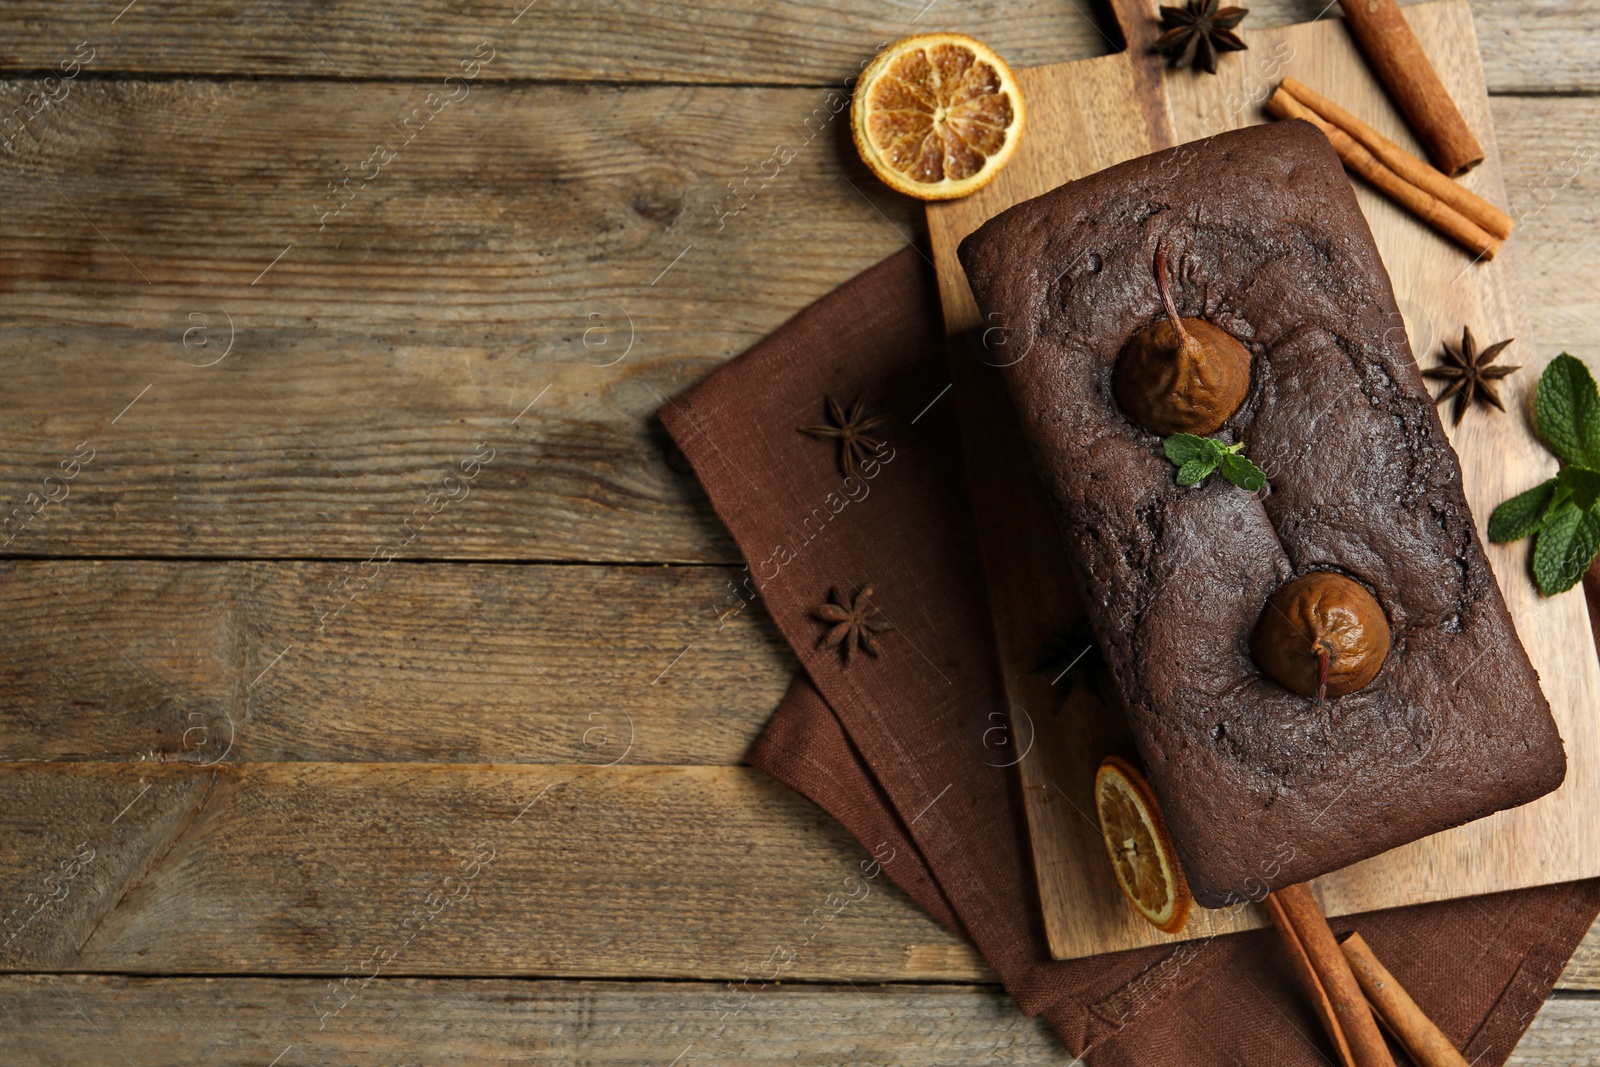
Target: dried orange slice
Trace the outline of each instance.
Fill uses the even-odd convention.
[[[898,191],[925,200],[951,199],[967,195],[986,185],[1006,163],[1018,144],[1025,120],[1024,103],[1013,72],[988,46],[968,36],[950,33],[932,33],[905,38],[887,47],[861,75],[852,100],[851,116],[854,141],[865,163],[881,180]]]
[[[1126,896],[1145,919],[1165,933],[1175,933],[1183,928],[1193,901],[1150,784],[1137,769],[1118,756],[1109,756],[1101,763],[1095,778],[1095,800],[1100,825],[1116,876]]]

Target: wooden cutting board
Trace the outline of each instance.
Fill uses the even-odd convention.
[[[1062,543],[996,372],[958,336],[983,325],[954,253],[960,240],[993,214],[1073,179],[1150,151],[1268,120],[1260,104],[1285,74],[1297,77],[1420,155],[1418,146],[1337,19],[1243,33],[1250,50],[1223,56],[1219,77],[1164,70],[1147,51],[1158,24],[1139,0],[1114,0],[1130,51],[1089,60],[1017,70],[1028,107],[1028,128],[1010,165],[987,187],[966,200],[929,204],[927,215],[948,332],[975,508],[1011,712],[1011,733],[991,750],[992,763],[1018,763],[1046,928],[1054,957],[1070,958],[1255,928],[1266,922],[1257,906],[1215,911],[1197,908],[1180,934],[1162,935],[1139,918],[1120,896],[1098,830],[1091,791],[1094,770],[1106,753],[1135,751],[1124,720],[1080,686],[1064,699],[1037,670],[1046,641],[1083,617]],[[1527,571],[1528,544],[1488,545],[1489,558],[1565,739],[1570,767],[1562,789],[1541,800],[1410,844],[1317,880],[1315,887],[1328,914],[1335,915],[1600,876],[1600,837],[1590,827],[1600,804],[1600,673],[1581,590],[1548,599],[1538,596]],[[1526,368],[1505,383],[1506,415],[1475,411],[1448,434],[1462,462],[1467,497],[1481,532],[1494,505],[1554,474],[1556,462],[1530,432],[1530,397],[1545,360],[1535,352],[1518,276],[1515,236],[1495,262],[1474,264],[1470,257],[1360,182],[1355,189],[1390,274],[1413,349],[1423,367],[1438,363],[1441,341],[1468,324],[1482,343],[1516,337],[1503,360]],[[1503,207],[1505,194],[1469,6],[1461,0],[1407,6],[1406,15],[1488,154],[1463,183]]]

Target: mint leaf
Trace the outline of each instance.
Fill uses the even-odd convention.
[[[1567,590],[1577,584],[1600,548],[1600,516],[1582,511],[1574,504],[1568,502],[1555,509],[1535,538],[1533,560],[1534,577],[1542,593],[1548,597]]]
[[[1552,360],[1542,373],[1536,390],[1535,413],[1539,435],[1559,458],[1571,465],[1600,469],[1600,394],[1588,369],[1580,360],[1564,353]]]
[[[1569,552],[1573,538],[1583,518],[1583,513],[1574,505],[1566,503],[1554,510],[1535,539],[1532,563],[1535,579],[1544,595],[1551,595],[1560,586],[1564,575],[1563,559]]]
[[[1488,526],[1488,536],[1492,542],[1501,543],[1519,540],[1539,530],[1544,524],[1545,518],[1550,510],[1558,479],[1552,478],[1529,490],[1502,503],[1491,515]]]
[[[1600,500],[1600,474],[1595,471],[1575,466],[1566,466],[1561,469],[1556,479],[1559,488],[1566,491],[1564,495],[1573,500],[1582,511],[1587,512],[1593,511],[1597,500]]]
[[[1563,588],[1569,588],[1579,582],[1600,553],[1600,513],[1592,511],[1585,514],[1579,529],[1578,537],[1574,539],[1572,558],[1576,566],[1571,581]]]
[[[1213,459],[1214,454],[1213,447],[1215,442],[1194,435],[1181,433],[1169,436],[1163,442],[1163,450],[1167,458],[1175,465],[1181,467],[1193,461]]]
[[[1220,467],[1225,477],[1235,485],[1253,492],[1266,485],[1266,476],[1256,465],[1242,455],[1243,444],[1224,445],[1219,439],[1188,434],[1175,434],[1163,439],[1163,450],[1167,458],[1177,467],[1176,481],[1179,486],[1191,486],[1201,482]]]
[[[1570,503],[1573,495],[1571,487],[1567,484],[1562,482],[1559,478],[1554,479],[1555,485],[1551,500],[1545,511],[1546,519],[1564,506]]]
[[[1221,464],[1222,473],[1227,479],[1239,488],[1254,492],[1264,487],[1267,479],[1264,473],[1250,459],[1231,451],[1224,455]]]
[[[1491,516],[1488,530],[1491,541],[1507,543],[1533,534],[1532,572],[1539,589],[1547,597],[1574,587],[1600,551],[1600,390],[1585,364],[1563,352],[1542,372],[1535,394],[1535,414],[1538,434],[1564,464],[1557,476],[1501,504]]]
[[[1216,459],[1210,458],[1189,460],[1179,468],[1176,478],[1177,484],[1181,486],[1188,486],[1196,484],[1211,474],[1217,467]]]

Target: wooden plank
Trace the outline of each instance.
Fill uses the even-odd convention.
[[[1600,1001],[1592,998],[1570,998],[1557,996],[1544,1004],[1526,1034],[1507,1062],[1506,1067],[1597,1067],[1600,1063],[1600,1010]]]
[[[0,249],[0,358],[12,367],[1,424],[0,512],[22,531],[0,537],[8,554],[366,555],[483,445],[491,451],[469,505],[451,508],[400,554],[540,559],[732,561],[736,556],[691,477],[670,468],[654,409],[720,361],[741,351],[826,290],[904,245],[911,215],[837,150],[835,116],[815,91],[503,87],[476,91],[429,123],[411,145],[319,231],[315,207],[332,203],[328,180],[359,171],[394,117],[425,99],[423,87],[399,85],[113,83],[85,86],[33,122],[26,152],[0,156],[0,187],[11,235]],[[27,504],[82,441],[92,456],[61,505]]]
[[[752,0],[724,5],[692,0],[663,5],[633,0],[598,7],[573,0],[537,4],[426,0],[399,12],[369,0],[281,0],[260,10],[205,3],[189,4],[182,13],[135,9],[111,28],[118,5],[68,14],[45,3],[24,1],[8,11],[7,70],[29,70],[57,64],[56,49],[86,38],[106,45],[93,67],[123,71],[369,78],[443,78],[483,40],[493,42],[497,54],[481,76],[498,79],[692,82],[710,84],[834,85],[858,70],[877,45],[916,32],[951,30],[977,35],[1018,62],[1040,62],[1107,51],[1111,46],[1085,4],[1057,4],[1039,0],[979,7],[931,4],[924,0],[763,5]]]
[[[1037,596],[1035,582],[1064,551],[1052,521],[1028,530],[1015,521],[1017,497],[1041,492],[1023,460],[1004,462],[981,456],[974,470],[1024,471],[1008,485],[976,486],[981,517],[986,490],[991,514],[1008,516],[1005,545],[984,545],[1009,696],[1039,740],[1019,766],[1051,952],[1069,958],[1260,926],[1257,909],[1195,910],[1184,932],[1165,936],[1136,918],[1115,888],[1092,812],[1093,768],[1103,754],[1128,750],[1127,734],[1107,725],[1107,711],[1081,687],[1065,704],[1032,672],[1047,641],[1080,612],[1070,589]],[[1600,872],[1600,859],[1582,828],[1600,792],[1600,771],[1591,755],[1600,745],[1587,694],[1600,690],[1600,674],[1582,597],[1542,598],[1525,578],[1526,546],[1490,546],[1490,557],[1571,755],[1566,784],[1554,795],[1388,852],[1317,880],[1324,908],[1333,915],[1592,876]],[[1133,93],[1106,90],[1106,58],[1025,70],[1024,92],[1054,102],[1030,123],[1027,146],[994,184],[965,201],[929,205],[928,220],[950,330],[977,326],[977,312],[958,277],[955,245],[987,217],[1055,185],[1166,141],[1128,102]],[[1529,369],[1511,385],[1510,409],[1523,411],[1542,360],[1532,344],[1513,249],[1490,264],[1478,264],[1373,191],[1359,186],[1357,194],[1391,274],[1414,343],[1427,364],[1441,339],[1467,321],[1482,335],[1524,338],[1516,358]],[[1215,80],[1168,76],[1163,83],[1176,144],[1256,122],[1255,108],[1285,71],[1321,88],[1401,141],[1408,139],[1386,96],[1339,26],[1325,23],[1246,32],[1252,62],[1229,64]],[[1522,419],[1471,422],[1451,431],[1475,514],[1486,518],[1494,505],[1555,472],[1555,463]],[[1474,53],[1451,48],[1473,34],[1467,5],[1437,2],[1409,9],[1410,22],[1488,149],[1488,160],[1467,179],[1482,195],[1504,201],[1488,106]],[[958,369],[983,370],[971,357],[956,361]],[[984,354],[988,362],[1005,360],[1004,347]],[[1110,158],[1090,160],[1088,143]],[[992,421],[1000,406],[973,414]]]
[[[1040,1018],[1027,1019],[995,986],[760,985],[731,994],[726,984],[472,979],[376,979],[343,1013],[320,1030],[311,1005],[327,992],[325,978],[159,978],[69,975],[0,976],[0,1024],[8,1034],[8,1062],[25,1067],[84,1061],[86,1057],[145,1066],[267,1062],[282,1054],[279,1065],[424,1063],[444,1067],[513,1062],[659,1067],[681,1053],[683,1061],[794,1065],[944,1063],[1018,1064],[1067,1063],[1061,1044]],[[1600,1001],[1558,996],[1544,1005],[1509,1061],[1511,1067],[1575,1067],[1600,1063]]]
[[[540,765],[290,764],[0,763],[0,809],[8,812],[0,884],[11,887],[0,922],[0,970],[130,972],[411,975],[716,977],[738,980],[765,962],[776,942],[792,949],[782,977],[799,980],[849,974],[863,981],[964,978],[980,966],[975,955],[896,890],[838,824],[798,795],[751,768]]]
[[[1557,989],[1600,991],[1600,920],[1591,928],[1567,965],[1556,985]]]
[[[0,971],[47,970],[217,974],[340,974],[377,965],[381,977],[436,974],[693,977],[743,980],[779,944],[789,947],[781,977],[786,980],[994,980],[982,961],[861,861],[867,854],[833,820],[792,792],[749,768],[319,764],[32,764],[0,764],[0,804],[8,814],[0,871]],[[1600,933],[1593,929],[1559,983],[1566,989],[1600,989]],[[490,853],[494,855],[467,884],[445,880]],[[440,891],[462,899],[441,904]]]
[[[737,561],[737,555],[691,476],[669,466],[651,414],[662,401],[918,231],[921,209],[878,188],[831,133],[815,139],[738,215],[726,182],[756,173],[776,143],[798,145],[822,96],[810,90],[485,88],[441,115],[374,188],[319,233],[311,206],[340,162],[357,168],[412,86],[112,82],[86,87],[34,122],[41,144],[20,157],[0,152],[0,192],[10,209],[0,255],[0,355],[9,367],[0,425],[0,518],[12,517],[84,440],[96,451],[62,502],[42,508],[0,554],[367,556],[483,441],[496,450],[467,501],[444,510],[401,554],[426,558]],[[1576,166],[1600,116],[1593,99],[1501,99],[1496,104],[1513,213],[1530,208],[1515,240],[1529,268],[1534,326],[1543,343],[1600,354],[1600,281],[1570,265],[1599,259],[1593,165]],[[235,350],[214,367],[197,367],[225,349],[233,316]],[[608,363],[631,332],[635,344],[622,363]],[[147,286],[116,248],[154,281]]]
[[[23,555],[323,557],[363,560],[380,551],[392,558],[536,560],[738,562],[737,551],[652,415],[657,406],[708,370],[705,360],[672,351],[606,370],[561,357],[527,358],[510,335],[482,343],[417,343],[348,323],[337,337],[302,331],[238,334],[236,347],[253,346],[251,361],[207,374],[181,365],[177,334],[153,328],[49,326],[0,330],[0,358],[10,366],[40,356],[0,418],[0,433],[10,446],[0,464],[0,553]],[[123,350],[88,379],[73,367],[108,343]],[[459,466],[477,455],[491,456],[463,500]],[[57,468],[80,453],[94,458],[64,487]],[[543,324],[575,323],[574,344],[582,322],[551,311]],[[610,303],[612,318],[627,332],[624,305]],[[227,300],[205,313],[215,324]],[[729,348],[757,339],[758,327]],[[775,307],[770,327],[786,317]]]
[[[1584,268],[1600,255],[1596,223],[1600,207],[1600,98],[1495,98],[1491,102],[1500,145],[1509,210],[1518,223],[1512,238],[1527,292],[1534,333],[1543,357],[1565,350],[1586,359],[1593,368],[1600,368],[1600,277]]]
[[[8,1036],[8,1063],[21,1067],[99,1059],[119,1063],[118,1051],[135,1064],[266,1064],[283,1052],[279,1065],[428,1063],[429,1067],[476,1067],[485,1063],[665,1065],[683,1053],[682,1064],[721,1062],[785,1065],[947,1063],[1034,1064],[1065,1061],[1062,1046],[1041,1020],[1024,1018],[1005,994],[984,986],[762,985],[752,978],[748,992],[731,993],[724,983],[685,983],[379,979],[323,1030],[309,1007],[325,992],[326,981],[311,979],[160,979],[66,976],[8,976],[0,979],[0,1022]]]
[[[748,344],[748,327],[774,302],[791,311],[901,244],[888,196],[863,197],[865,170],[836,143],[844,128],[838,96],[817,90],[478,85],[452,103],[427,84],[139,81],[86,82],[34,118],[0,157],[0,187],[12,209],[4,259],[7,325],[74,323],[156,333],[163,364],[217,359],[219,343],[203,352],[182,348],[189,310],[211,313],[213,333],[226,331],[210,301],[228,308],[242,337],[227,367],[261,358],[245,341],[275,330],[355,328],[397,346],[379,345],[390,389],[406,390],[418,369],[403,346],[443,340],[465,347],[515,337],[518,355],[599,366],[620,354],[581,345],[588,312],[611,300],[631,313],[637,340],[629,362],[671,347],[660,320],[716,290],[724,303],[701,310],[693,356],[732,355],[728,336]],[[32,79],[0,83],[0,109],[10,110],[46,84]]]
[[[0,562],[0,610],[9,634],[0,645],[0,760],[271,761],[738,764],[794,677],[796,662],[762,609],[733,596],[743,570],[724,568],[392,564],[382,568],[330,563],[113,561],[77,562]]]
[[[370,78],[444,78],[485,39],[497,48],[485,78],[833,85],[855,73],[877,44],[916,32],[949,28],[985,39],[1014,65],[1032,65],[1091,57],[1114,49],[1089,3],[1056,4],[1035,0],[1003,5],[928,5],[925,0],[767,5],[754,0],[715,4],[700,0],[663,5],[634,0],[597,7],[572,1],[531,5],[429,0],[396,9],[374,0],[283,0],[275,5],[185,4],[182,10],[139,4],[111,24],[123,4],[115,1],[66,9],[45,0],[20,0],[7,6],[0,32],[7,56],[2,71],[27,71],[56,67],[84,39],[98,49],[89,71]],[[1497,92],[1574,92],[1600,89],[1600,73],[1586,59],[1596,48],[1596,25],[1584,7],[1554,0],[1483,0],[1474,9],[1490,89]],[[1325,5],[1293,0],[1259,0],[1251,5],[1250,29],[1286,24],[1325,14]]]

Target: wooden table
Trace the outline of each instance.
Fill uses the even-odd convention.
[[[921,234],[921,208],[874,185],[850,152],[839,92],[876,44],[924,28],[964,29],[1023,64],[1092,55],[1110,47],[1080,3],[767,3],[280,0],[245,3],[11,0],[0,13],[0,325],[0,542],[0,909],[0,1059],[7,1063],[270,1064],[1059,1062],[1061,1047],[1039,1021],[1023,1019],[976,956],[887,887],[796,934],[863,852],[839,826],[740,761],[796,667],[760,606],[734,610],[738,554],[650,412],[822,293]],[[1538,343],[1600,362],[1599,8],[1593,0],[1482,0],[1476,10]],[[1591,933],[1512,1062],[1590,1063],[1600,1037],[1600,933]],[[1309,19],[1321,4],[1255,4],[1256,25]]]

